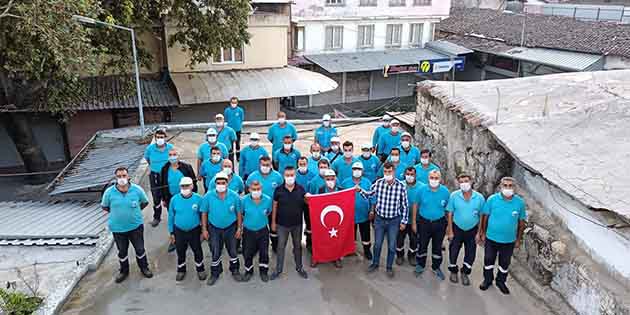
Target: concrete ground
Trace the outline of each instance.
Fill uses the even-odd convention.
[[[549,314],[548,309],[537,300],[530,296],[519,284],[512,280],[508,283],[512,291],[511,296],[502,296],[494,286],[484,293],[477,288],[480,283],[482,252],[478,249],[478,258],[472,278],[474,286],[468,287],[437,280],[430,272],[417,279],[414,275],[412,267],[407,264],[395,267],[396,275],[393,280],[388,279],[383,270],[371,275],[364,274],[368,264],[361,256],[347,257],[344,261],[344,268],[337,270],[330,264],[321,265],[317,268],[308,267],[309,255],[303,250],[305,268],[309,275],[309,280],[302,279],[296,274],[290,247],[286,249],[285,274],[278,280],[264,284],[259,278],[257,270],[253,279],[247,283],[237,283],[225,272],[216,285],[211,287],[197,280],[191,252],[187,260],[189,272],[185,281],[179,284],[175,283],[176,254],[167,254],[166,212],[162,223],[155,229],[146,224],[145,241],[151,266],[155,275],[153,279],[143,279],[133,261],[129,279],[121,284],[114,284],[113,277],[118,267],[116,249],[112,250],[97,271],[86,276],[75,290],[63,309],[62,314],[165,314],[202,313],[225,314],[379,314],[417,314],[421,313],[442,314]],[[201,132],[183,132],[171,141],[181,150],[180,156],[191,162],[197,147],[204,137]],[[342,139],[349,139],[359,144],[370,141],[373,130],[378,124],[369,123],[341,128]],[[300,135],[297,147],[305,154],[312,137],[312,131]],[[207,267],[210,261],[206,244],[204,242],[205,262]],[[152,209],[145,211],[145,222],[150,222]],[[227,254],[223,253],[224,268],[227,272]],[[275,266],[275,255],[271,255],[271,266]],[[299,129],[309,129],[314,126],[300,126]],[[387,254],[383,250],[382,267]]]

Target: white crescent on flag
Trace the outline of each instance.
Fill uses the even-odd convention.
[[[341,208],[335,205],[330,205],[325,207],[322,211],[320,215],[320,220],[322,224],[325,228],[328,228],[325,223],[324,220],[327,214],[331,212],[339,213],[340,219],[339,225],[341,225],[344,219],[344,214]]]

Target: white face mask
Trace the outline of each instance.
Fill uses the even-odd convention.
[[[390,175],[384,175],[384,176],[383,178],[387,181],[391,181],[393,179],[393,175],[389,174]]]
[[[251,194],[252,198],[257,199],[261,198],[262,192],[261,190],[257,190],[255,191],[251,191]]]
[[[224,121],[218,121],[220,122],[216,122],[217,127],[223,127],[224,125]]]
[[[292,144],[283,144],[283,148],[286,150],[290,150],[292,148]]]
[[[250,140],[250,146],[254,147],[258,147],[259,145],[259,141],[257,140]]]
[[[400,160],[400,156],[396,156],[392,155],[391,154],[390,159],[393,162],[398,162]]]
[[[288,177],[284,177],[285,183],[290,186],[294,184],[295,182],[295,177],[293,176],[286,176]]]
[[[221,157],[221,155],[215,155],[217,154],[213,155],[212,154],[211,160],[212,158],[212,162],[216,163],[220,161]]]
[[[208,142],[212,143],[216,143],[217,139],[217,137],[215,136],[208,136],[207,138]]]
[[[334,151],[340,150],[339,149],[339,145],[333,144],[335,145],[331,145],[331,149]]]
[[[327,169],[328,168],[322,168],[324,169],[319,169],[319,172],[320,176],[324,176],[324,174]]]
[[[421,164],[427,165],[428,163],[429,165],[429,160],[428,158],[424,159],[426,158],[421,158],[420,160]]]
[[[371,152],[364,152],[363,151],[362,156],[367,159],[371,157],[372,153],[371,155]]]
[[[402,147],[406,149],[410,147],[410,142],[408,141],[402,141],[401,143]]]
[[[411,175],[406,175],[405,178],[406,182],[410,184],[414,183],[415,181],[415,176]]]
[[[438,180],[429,180],[429,183],[430,187],[435,188],[436,188],[440,185],[440,181]]]
[[[181,188],[183,189],[180,189],[181,194],[184,196],[190,196],[192,193],[192,189],[187,189]]]
[[[327,179],[326,184],[329,189],[333,189],[335,186],[336,182],[333,180],[328,180]]]
[[[126,186],[128,183],[128,179],[126,178],[117,178],[117,184],[120,186]]]
[[[465,183],[460,183],[460,189],[465,192],[467,192],[471,190],[471,183],[467,182],[463,182]]]
[[[508,198],[513,196],[514,194],[514,190],[512,189],[503,188],[502,190],[502,194],[506,197],[508,197]]]
[[[315,159],[319,159],[321,155],[321,152],[320,151],[316,151],[311,153],[313,158]]]
[[[160,139],[156,139],[156,144],[159,146],[163,146],[166,142],[166,140],[162,138],[158,138]]]
[[[223,173],[224,171],[227,175],[231,175],[232,173],[232,169],[228,167],[224,167],[223,169]]]
[[[216,188],[217,192],[222,193],[226,191],[227,187],[226,185],[216,185]]]
[[[308,171],[308,167],[306,166],[299,166],[298,169],[299,172],[303,174],[307,172]]]
[[[278,118],[278,122],[281,124],[284,124],[286,122],[286,118],[282,117],[283,118]]]
[[[262,166],[260,167],[261,173],[265,174],[268,174],[270,172],[271,168],[268,166]]]
[[[348,151],[344,151],[344,156],[347,160],[348,159],[352,157],[352,153],[354,152]]]
[[[238,105],[238,103],[234,104],[232,103],[229,105],[233,108],[236,108]]]
[[[356,178],[358,178],[362,176],[362,170],[353,170],[352,172],[352,176]]]
[[[399,131],[399,127],[397,126],[392,126],[391,128],[392,132],[396,133],[397,132]]]
[[[329,127],[330,125],[330,121],[323,121],[323,125],[326,127]]]

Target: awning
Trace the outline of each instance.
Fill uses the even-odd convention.
[[[336,89],[338,85],[335,81],[321,74],[290,66],[279,68],[204,72],[170,73],[178,94],[181,104],[192,104],[222,102],[228,101],[231,97],[235,96],[242,100],[251,100],[293,96],[312,95],[321,93]]]
[[[434,41],[426,42],[425,47],[432,50],[449,55],[457,56],[466,54],[473,53],[473,50],[467,48],[445,40],[438,40]]]
[[[449,57],[432,50],[419,48],[421,49],[396,49],[380,51],[371,51],[348,53],[334,53],[326,54],[306,55],[305,58],[311,61],[330,73],[369,71],[382,70],[387,65],[412,65],[417,64],[423,60],[448,59]]]
[[[561,69],[572,71],[588,71],[603,70],[603,56],[599,55],[566,51],[554,49],[520,47],[516,47],[502,53],[497,53],[497,55],[524,61],[541,64]]]

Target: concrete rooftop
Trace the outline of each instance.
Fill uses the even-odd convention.
[[[425,81],[418,84],[423,94],[438,98],[452,110],[463,113],[470,123],[487,127],[512,155],[533,172],[539,174],[590,208],[609,210],[630,220],[630,184],[626,179],[630,165],[630,94],[630,71],[609,71],[605,72],[581,72],[523,78],[474,82],[443,82]]]

